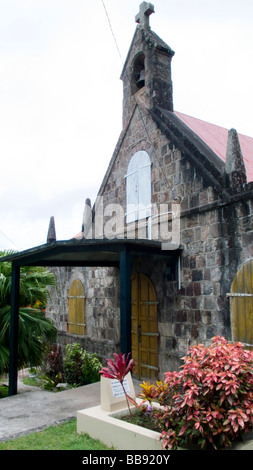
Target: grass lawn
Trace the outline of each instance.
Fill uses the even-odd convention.
[[[0,441],[0,450],[109,450],[106,446],[99,441],[91,438],[86,434],[79,435],[76,431],[76,419],[73,419],[56,426],[51,426],[42,431],[29,434],[28,435],[6,441]]]
[[[0,385],[0,398],[4,398],[8,396],[8,387],[3,385]]]

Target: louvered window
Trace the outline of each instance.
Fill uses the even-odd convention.
[[[151,164],[149,156],[146,151],[138,151],[132,158],[128,166],[126,178],[126,201],[127,205],[126,218],[127,223],[149,217],[151,214]]]
[[[79,279],[75,279],[72,283],[69,290],[68,297],[69,314],[68,325],[68,331],[73,334],[84,335],[85,333],[85,299],[84,288]]]

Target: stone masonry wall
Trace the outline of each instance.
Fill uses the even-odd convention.
[[[168,208],[174,199],[179,199],[181,211],[181,242],[182,248],[180,276],[182,282],[179,290],[177,280],[168,280],[164,274],[165,267],[163,263],[153,264],[148,260],[135,260],[133,264],[133,272],[142,272],[149,276],[154,285],[158,298],[159,362],[160,374],[169,369],[173,370],[180,365],[180,358],[186,353],[189,346],[200,342],[208,343],[214,335],[220,334],[231,340],[229,304],[226,295],[229,291],[233,278],[241,263],[253,256],[252,197],[252,188],[248,184],[242,197],[238,195],[225,205],[219,198],[211,186],[207,186],[198,170],[191,165],[181,151],[172,145],[156,126],[148,114],[141,110],[142,114],[136,109],[120,147],[109,176],[105,181],[101,193],[104,205],[114,203],[120,204],[126,210],[126,192],[125,177],[130,159],[139,150],[147,150],[152,162],[152,204],[168,203]],[[59,292],[53,291],[51,301],[46,312],[54,321],[59,331],[59,341],[64,345],[69,342],[78,340],[90,351],[98,353],[103,361],[119,348],[120,339],[119,286],[117,269],[95,268],[72,269],[68,268],[56,268]],[[70,284],[75,277],[83,282],[86,298],[86,334],[83,338],[67,333],[68,309],[67,295]]]
[[[114,351],[118,348],[119,338],[119,304],[118,273],[116,268],[97,268],[93,269],[87,268],[54,268],[53,270],[57,279],[57,288],[50,288],[50,300],[47,306],[47,316],[52,319],[58,330],[58,337],[57,342],[64,348],[67,343],[78,342],[88,351],[97,353],[102,361],[111,356]],[[86,333],[84,336],[71,334],[68,331],[68,291],[74,279],[78,279],[82,282],[85,292],[85,315]]]
[[[179,366],[181,357],[186,353],[188,346],[202,342],[207,344],[212,337],[219,334],[231,340],[229,306],[226,295],[229,291],[234,276],[240,264],[252,255],[252,201],[246,200],[242,203],[238,196],[238,202],[224,204],[211,186],[207,185],[198,169],[193,167],[179,149],[175,148],[160,131],[143,108],[141,113],[136,109],[109,177],[102,191],[104,205],[112,202],[120,204],[125,208],[126,194],[125,177],[129,161],[135,152],[142,149],[148,152],[152,162],[152,204],[168,204],[168,209],[173,200],[179,200],[181,211],[181,244],[183,248],[181,259],[181,287],[179,291],[176,282],[167,281],[164,276],[154,277],[154,266],[139,268],[152,279],[157,293],[161,293],[158,309],[158,320],[160,327],[159,356],[159,365],[161,373],[169,368],[173,369]]]

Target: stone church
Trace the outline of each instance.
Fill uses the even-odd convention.
[[[231,341],[243,341],[248,348],[253,344],[253,138],[238,134],[234,129],[228,130],[175,111],[173,104],[172,63],[174,52],[150,27],[150,15],[155,12],[152,4],[143,1],[136,19],[137,25],[121,75],[123,86],[123,127],[94,204],[86,200],[81,234],[77,234],[73,243],[98,243],[107,239],[119,244],[127,241],[133,247],[130,264],[131,286],[131,307],[126,329],[122,324],[121,310],[124,306],[124,299],[119,293],[124,281],[116,262],[96,264],[96,257],[90,266],[59,266],[53,268],[57,278],[57,289],[52,291],[46,314],[57,324],[58,341],[62,346],[77,341],[90,352],[96,352],[103,362],[121,349],[122,337],[128,335],[132,355],[136,361],[135,373],[138,378],[160,378],[165,371],[177,369],[189,346],[199,343],[208,344],[213,336],[220,335]]]

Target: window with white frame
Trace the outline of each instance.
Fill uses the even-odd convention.
[[[149,217],[151,214],[151,164],[149,154],[145,151],[137,151],[131,159],[127,169],[126,182],[126,222],[128,223]]]

